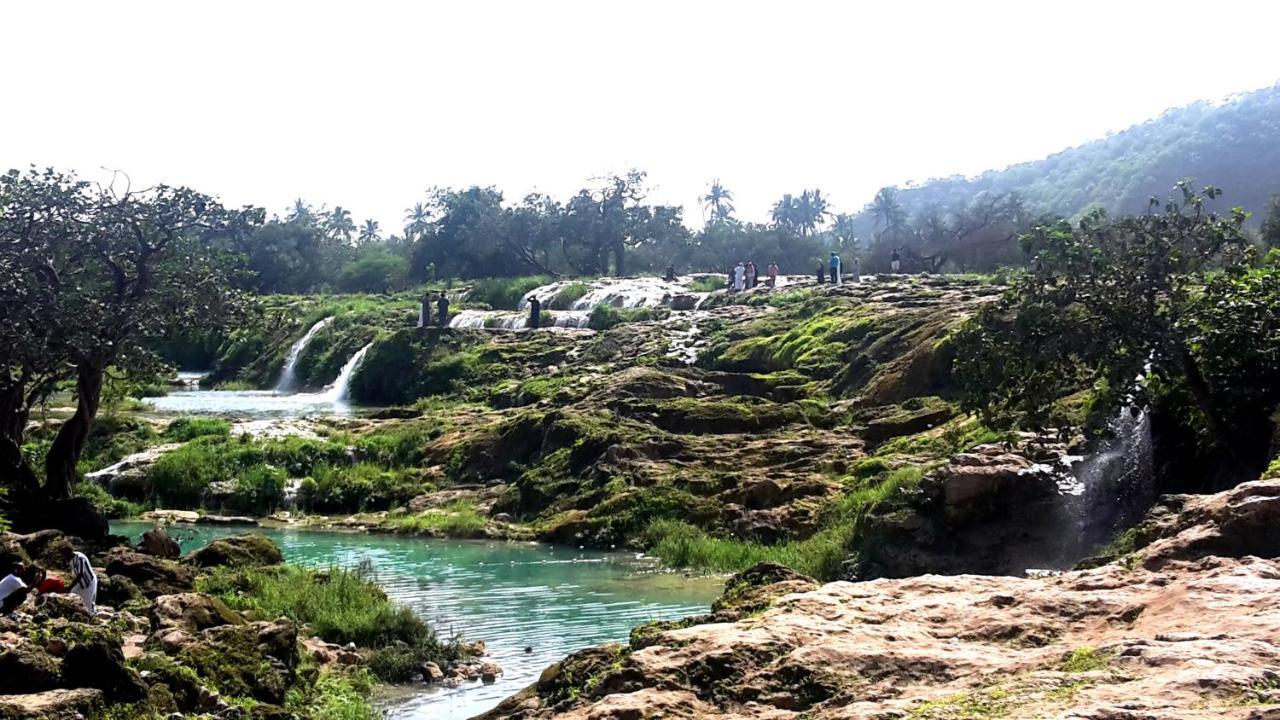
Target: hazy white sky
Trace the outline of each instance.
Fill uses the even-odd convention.
[[[883,185],[981,170],[1039,157],[1157,115],[1166,107],[1270,85],[1280,79],[1280,54],[1274,43],[1280,3],[1260,2],[837,2],[460,0],[456,2],[307,1],[11,2],[0,5],[5,67],[0,115],[0,166],[51,165],[99,178],[103,167],[125,169],[139,183],[189,184],[234,204],[253,203],[280,212],[297,196],[399,229],[404,210],[434,185],[496,184],[512,201],[535,189],[564,198],[593,176],[634,167],[648,171],[656,200],[685,205],[690,224],[702,222],[696,199],[715,176],[735,193],[740,216],[760,220],[780,194],[820,186],[841,210],[857,210]]]

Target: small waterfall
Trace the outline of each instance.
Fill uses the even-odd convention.
[[[289,351],[279,379],[274,389],[279,393],[287,393],[296,389],[296,376],[295,371],[296,365],[302,353],[315,334],[326,327],[335,319],[331,316],[322,319],[314,324],[301,338],[294,342]]]
[[[360,365],[373,343],[372,341],[358,350],[342,367],[338,376],[331,387],[328,394],[332,402],[340,404],[347,402],[349,395],[349,387],[350,379]]]
[[[1094,452],[1071,465],[1071,476],[1063,486],[1064,494],[1071,496],[1068,506],[1076,522],[1081,552],[1089,552],[1112,537],[1119,530],[1138,522],[1156,496],[1151,420],[1148,412],[1134,407],[1125,407],[1108,423],[1107,434],[1097,445]]]
[[[498,329],[516,329],[524,327],[527,323],[527,313],[504,311],[463,310],[451,317],[449,328],[462,328],[481,329],[485,328]]]

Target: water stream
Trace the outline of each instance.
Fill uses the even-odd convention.
[[[467,640],[485,640],[490,658],[499,663],[504,672],[493,686],[473,682],[454,689],[420,686],[400,688],[380,700],[390,720],[461,720],[490,709],[502,699],[535,681],[543,669],[571,652],[607,641],[626,642],[631,628],[654,619],[672,619],[705,612],[722,587],[722,579],[691,576],[661,570],[653,563],[628,554],[595,552],[530,543],[438,540],[390,536],[280,529],[261,530],[280,545],[288,561],[306,565],[355,567],[365,560],[375,569],[377,580],[394,600],[414,609],[443,635],[460,632]],[[216,537],[246,531],[242,528],[178,527],[170,529],[186,552]],[[113,532],[136,537],[150,527],[149,523],[114,523]]]
[[[309,328],[306,333],[293,344],[289,351],[279,379],[274,390],[279,393],[291,392],[296,389],[297,382],[295,369],[298,361],[306,347],[314,336],[333,321],[334,317],[330,316],[322,319]]]

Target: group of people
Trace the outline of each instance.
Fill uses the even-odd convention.
[[[756,287],[759,281],[758,270],[753,261],[740,262],[729,271],[728,278],[730,288],[737,292]],[[766,276],[765,283],[767,287],[776,287],[779,271],[779,267],[776,260],[770,263],[766,270]]]
[[[432,305],[436,306],[436,321],[439,327],[443,328],[448,326],[449,310],[450,301],[444,291],[440,291],[433,296],[430,292],[424,295],[421,301],[420,315],[418,327],[423,328],[432,326]]]
[[[70,567],[70,584],[60,578],[48,576],[45,569],[36,564],[26,565],[21,562],[15,562],[8,572],[0,581],[0,616],[8,616],[21,606],[31,594],[35,594],[37,604],[43,596],[53,593],[70,593],[78,595],[90,615],[96,614],[97,577],[88,558],[81,552],[73,552]]]
[[[817,271],[817,280],[818,284],[826,283],[826,275],[825,270],[829,268],[830,283],[837,285],[841,285],[844,278],[844,269],[842,260],[837,252],[832,251],[826,267],[820,262]],[[859,260],[855,257],[853,261],[851,277],[853,283],[860,282],[860,267]]]

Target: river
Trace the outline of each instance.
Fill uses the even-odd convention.
[[[532,543],[445,540],[358,533],[262,528],[281,548],[288,561],[304,565],[354,567],[365,561],[374,568],[376,579],[392,599],[415,610],[444,636],[459,632],[467,640],[485,640],[489,654],[505,671],[493,685],[471,683],[451,689],[416,686],[387,692],[378,702],[390,720],[461,720],[485,711],[536,680],[543,669],[571,652],[604,642],[627,640],[631,627],[656,619],[672,619],[705,612],[722,588],[723,580],[665,571],[652,562],[625,553],[605,553]],[[177,526],[169,529],[186,552],[217,537],[246,531],[245,527]],[[138,522],[113,523],[112,532],[136,538],[152,525]]]

